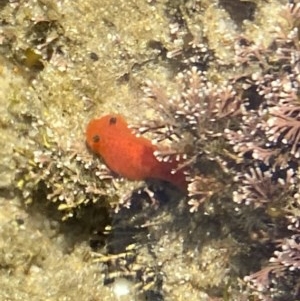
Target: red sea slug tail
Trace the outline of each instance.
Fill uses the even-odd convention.
[[[176,171],[177,168],[179,163],[176,161],[172,161],[174,162],[158,162],[160,163],[158,169],[159,170],[154,171],[155,175],[154,174],[155,177],[160,179],[171,183],[177,187],[183,192],[186,193],[188,184],[187,186],[186,176],[183,169],[178,170]]]

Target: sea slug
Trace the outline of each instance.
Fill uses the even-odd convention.
[[[155,157],[154,152],[159,150],[157,146],[153,145],[150,140],[143,137],[137,137],[128,126],[124,118],[118,114],[110,114],[98,119],[91,120],[87,126],[86,133],[86,141],[87,145],[91,151],[102,158],[107,166],[114,172],[119,175],[130,180],[138,180],[157,179],[169,182],[185,192],[187,188],[186,178],[183,170],[176,170],[178,163],[174,158],[167,162],[160,161]]]

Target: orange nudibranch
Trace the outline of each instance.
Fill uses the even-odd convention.
[[[94,119],[89,122],[86,131],[86,142],[91,151],[102,158],[108,167],[114,172],[121,176],[130,180],[135,180],[160,179],[171,183],[186,192],[187,188],[186,178],[182,170],[177,170],[174,174],[173,171],[178,167],[178,163],[175,159],[169,162],[160,161],[155,157],[154,152],[158,150],[158,147],[152,144],[151,141],[143,137],[137,137],[128,126],[124,118],[118,114],[110,114],[98,119]]]

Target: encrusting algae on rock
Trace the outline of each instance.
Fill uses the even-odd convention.
[[[21,100],[27,111],[17,110],[13,121],[23,142],[20,148],[15,147],[16,169],[16,185],[25,201],[34,200],[45,207],[59,208],[67,222],[87,223],[96,237],[91,244],[94,251],[104,256],[101,275],[108,273],[110,282],[121,277],[144,284],[147,290],[161,297],[149,297],[148,300],[177,300],[191,296],[190,300],[245,300],[262,298],[280,300],[297,298],[297,276],[299,272],[299,172],[298,168],[299,154],[298,124],[299,100],[299,62],[299,5],[290,4],[285,10],[285,18],[292,28],[276,27],[279,9],[284,1],[189,0],[185,1],[121,1],[103,1],[101,8],[93,0],[80,2],[58,1],[54,7],[57,14],[43,19],[51,1],[43,1],[41,12],[30,14],[37,2],[7,1],[0,7],[18,6],[11,17],[2,17],[9,26],[4,26],[0,36],[0,43],[7,40],[10,27],[14,29],[15,19],[26,32],[15,36],[10,53],[11,58],[17,55],[19,64],[23,62],[34,79],[29,89],[20,88],[27,96]],[[150,131],[150,136],[172,148],[166,153],[144,138],[133,138],[130,130],[122,130],[116,133],[148,146],[147,159],[155,169],[139,168],[140,151],[122,152],[121,162],[116,162],[108,156],[120,157],[117,142],[107,150],[94,149],[114,171],[130,179],[145,179],[150,174],[179,186],[187,185],[188,197],[177,202],[169,199],[156,210],[146,202],[133,202],[129,210],[123,209],[122,197],[134,198],[137,183],[127,181],[119,182],[98,159],[91,156],[86,150],[83,124],[96,112],[120,112],[129,117],[142,111],[147,105],[132,100],[141,99],[140,86],[146,86],[144,92],[154,107],[160,106],[152,115],[145,113],[136,115],[145,121],[138,130],[141,135]],[[110,234],[103,233],[103,225],[111,221],[98,221],[106,216],[111,213],[113,226]],[[154,292],[145,274],[152,274],[158,281]],[[124,249],[132,242],[139,242],[131,257]],[[69,18],[75,12],[82,22],[69,22]],[[252,13],[236,18],[240,8]],[[169,160],[180,154],[187,155],[174,163]],[[96,220],[86,218],[86,208]],[[121,205],[118,214],[113,209],[116,204]],[[187,180],[182,168],[188,168]],[[83,279],[78,287],[87,286]],[[77,236],[69,229],[67,235]],[[107,235],[101,242],[96,238]],[[25,19],[19,16],[23,11],[26,15]],[[123,150],[135,148],[127,145]],[[25,39],[33,42],[23,44]],[[266,263],[270,259],[271,269]]]

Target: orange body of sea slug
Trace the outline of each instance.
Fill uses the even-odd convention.
[[[187,189],[187,183],[184,174],[182,170],[172,173],[178,166],[178,162],[174,160],[170,162],[164,162],[158,161],[154,154],[159,148],[152,144],[151,141],[143,137],[138,137],[134,135],[131,129],[129,129],[125,120],[121,115],[115,114],[110,114],[98,119],[94,119],[89,122],[86,131],[86,142],[91,151],[102,157],[107,166],[115,173],[130,180],[137,180],[158,179],[170,182],[185,192]]]

